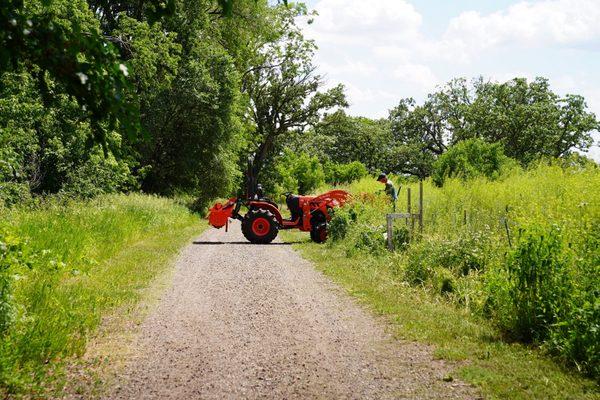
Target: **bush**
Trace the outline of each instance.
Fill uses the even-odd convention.
[[[432,179],[435,185],[441,188],[447,178],[457,177],[465,180],[480,176],[484,176],[491,180],[496,179],[505,171],[517,165],[517,162],[504,155],[501,143],[488,143],[480,139],[469,139],[458,143],[448,149],[446,153],[442,154],[434,164],[433,169]]]
[[[18,238],[11,236],[4,232],[0,231],[0,337],[3,337],[13,323],[15,308],[13,302],[13,279],[14,269],[23,263],[22,243]]]
[[[423,241],[413,244],[410,248],[408,254],[408,260],[406,268],[404,272],[404,280],[413,285],[419,285],[423,284],[430,279],[433,274],[433,270],[432,266],[434,265],[431,251],[435,244],[429,241]]]
[[[432,275],[433,283],[435,289],[438,294],[445,295],[449,294],[455,291],[456,285],[456,279],[452,273],[452,272],[447,269],[442,267],[434,268]]]
[[[92,198],[99,195],[120,192],[127,192],[139,190],[139,183],[136,178],[132,175],[127,164],[118,161],[111,155],[105,156],[101,154],[97,154],[89,158],[87,163],[83,164],[67,173],[66,178],[60,193],[79,198]]]
[[[567,309],[572,286],[568,275],[569,255],[563,244],[560,230],[556,226],[547,227],[533,225],[521,231],[519,242],[514,250],[507,255],[506,266],[509,276],[510,291],[514,313],[509,330],[521,340],[529,342],[533,340],[542,341],[547,338],[549,331],[553,324],[561,320]]]
[[[382,226],[374,226],[365,224],[357,227],[355,234],[354,239],[351,243],[353,247],[351,251],[365,251],[372,254],[381,253],[385,250],[385,228]]]
[[[303,194],[308,194],[324,183],[325,177],[322,167],[317,157],[312,157],[305,153],[296,154],[287,148],[282,156],[277,162],[275,166],[275,188],[276,194],[288,192]]]
[[[554,354],[570,365],[574,365],[583,372],[600,380],[600,221],[595,220],[587,230],[588,234],[581,248],[581,256],[578,260],[579,272],[573,280],[571,297],[569,307],[560,321],[552,325],[546,347]]]
[[[409,283],[418,284],[424,283],[427,279],[431,277],[433,267],[441,267],[450,271],[457,277],[468,275],[472,270],[479,271],[484,270],[488,261],[486,255],[486,249],[488,245],[488,240],[486,234],[481,232],[463,233],[463,235],[455,239],[443,240],[438,239],[423,241],[417,244],[410,246],[408,257],[409,259],[407,267],[406,278]]]
[[[409,229],[404,226],[399,227],[393,227],[393,234],[392,241],[394,246],[394,250],[399,251],[403,251],[407,249],[410,243],[411,237]]]
[[[325,165],[326,182],[333,185],[348,184],[363,178],[368,174],[367,168],[359,161],[355,161],[347,164],[341,164],[329,163]]]
[[[329,223],[329,235],[333,243],[344,239],[347,235],[350,224],[350,220],[349,215],[345,210],[336,210],[334,214]]]
[[[600,380],[600,291],[596,288],[587,296],[565,316],[563,320],[556,323],[552,326],[546,346],[550,351],[568,364],[576,366],[581,372]]]
[[[29,185],[25,183],[7,182],[0,182],[0,207],[4,206],[11,207],[18,204],[22,204],[28,202],[31,198],[31,194],[29,189]]]

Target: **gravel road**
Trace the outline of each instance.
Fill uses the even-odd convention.
[[[373,316],[304,260],[288,244],[251,245],[242,237],[239,224],[233,223],[229,231],[210,229],[182,251],[177,263],[172,285],[164,294],[156,308],[145,321],[119,384],[107,397],[114,399],[230,399],[234,398],[313,399],[358,399],[447,398],[454,399],[477,398],[476,390],[458,381],[446,382],[442,379],[451,371],[450,366],[432,358],[431,349],[423,345],[395,340],[385,331],[385,323]]]

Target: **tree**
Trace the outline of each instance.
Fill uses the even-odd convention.
[[[516,162],[508,157],[504,154],[500,143],[488,143],[481,139],[470,139],[459,142],[450,148],[436,160],[433,166],[432,181],[438,186],[442,186],[447,178],[457,177],[465,180],[479,176],[483,176],[489,179],[496,179],[504,172],[516,166]]]
[[[315,126],[311,135],[315,154],[322,154],[323,161],[330,161],[340,164],[344,164],[359,160],[372,174],[388,169],[392,139],[387,120],[374,120],[363,117],[350,117],[342,109],[334,113],[324,116],[320,122]]]
[[[389,118],[394,139],[393,170],[422,177],[430,175],[434,161],[446,151],[446,147],[471,138],[480,138],[490,143],[500,143],[506,155],[517,160],[524,165],[543,157],[562,157],[571,153],[573,149],[586,150],[592,144],[591,132],[600,128],[600,123],[594,114],[589,112],[583,97],[575,95],[559,96],[551,91],[547,79],[537,77],[532,83],[519,77],[504,83],[486,82],[479,78],[470,85],[463,79],[455,79],[428,96],[427,100],[420,107],[411,99],[401,100],[399,105],[391,111]]]
[[[22,0],[6,0],[0,7],[0,74],[4,72],[18,72],[25,69],[35,75],[37,84],[46,104],[50,104],[54,97],[47,84],[47,78],[54,80],[64,92],[76,99],[85,112],[93,127],[93,140],[105,144],[106,132],[118,126],[133,136],[138,129],[137,109],[125,101],[129,85],[127,77],[129,68],[120,60],[118,50],[102,37],[97,21],[84,0],[67,1],[63,0],[30,1],[25,4]]]
[[[163,194],[186,193],[196,197],[196,204],[200,209],[215,197],[226,195],[233,187],[239,175],[237,167],[238,151],[243,143],[241,139],[243,132],[239,116],[242,106],[240,94],[239,77],[235,61],[230,55],[231,51],[221,43],[222,18],[214,18],[206,10],[210,10],[211,1],[198,0],[193,2],[181,1],[176,2],[177,12],[173,15],[162,19],[160,32],[171,32],[172,39],[165,38],[165,46],[157,49],[157,41],[152,34],[148,40],[141,40],[141,33],[134,34],[132,65],[142,65],[135,70],[139,84],[143,126],[150,136],[135,145],[141,156],[141,167],[146,172],[141,186],[146,191]],[[173,65],[165,65],[165,58],[169,53],[173,59]],[[161,52],[165,53],[165,57],[155,56]]]
[[[566,155],[573,149],[586,150],[592,143],[591,132],[600,128],[600,124],[593,113],[588,112],[584,97],[576,95],[568,95],[562,98],[550,90],[548,79],[538,78],[529,83],[524,78],[516,78],[502,84],[479,81],[475,82],[475,98],[469,108],[466,127],[457,133],[457,140],[472,137],[480,137],[491,142],[499,142],[503,144],[506,155],[526,164],[542,156],[559,157]]]
[[[274,170],[272,175],[272,179],[268,179],[266,187],[267,191],[277,194],[282,194],[286,192],[291,192],[303,195],[308,194],[314,190],[325,182],[325,174],[322,166],[317,157],[309,155],[305,153],[296,153],[286,148],[283,153],[276,161]]]
[[[443,111],[437,102],[435,96],[430,95],[429,100],[422,106],[417,106],[413,99],[407,99],[401,100],[399,105],[390,112],[389,120],[393,138],[392,163],[390,167],[391,171],[413,175],[423,178],[431,174],[432,165],[436,158],[446,150],[448,131]]]
[[[0,95],[0,197],[16,202],[30,194],[47,194],[63,192],[91,195],[108,191],[138,189],[140,180],[145,190],[163,194],[182,192],[194,195],[203,201],[229,193],[240,174],[237,168],[238,152],[245,143],[245,127],[241,122],[243,101],[240,92],[240,71],[246,71],[249,59],[256,55],[255,38],[267,30],[267,0],[237,0],[228,17],[214,0],[173,0],[174,9],[155,12],[160,2],[144,1],[79,0],[75,2],[35,0],[8,12],[0,5],[1,17],[16,15],[14,31],[31,18],[31,31],[23,33],[22,48],[17,47],[1,73]],[[45,52],[53,57],[62,54],[65,68],[72,68],[69,58],[74,50],[82,51],[75,57],[76,65],[90,64],[90,74],[74,75],[75,83],[98,95],[113,96],[109,71],[104,71],[109,59],[115,60],[120,79],[119,101],[137,112],[126,117],[137,124],[134,135],[124,135],[123,122],[109,109],[98,119],[71,89],[71,82],[57,64],[46,65],[41,57]],[[44,43],[39,40],[44,28],[59,30],[64,49],[56,42]],[[107,49],[109,58],[89,58],[83,44]],[[105,78],[108,83],[100,88],[94,86]],[[36,22],[43,16],[48,18],[47,25]],[[1,40],[14,40],[7,37],[4,31],[0,33]]]
[[[111,35],[125,16],[152,24],[175,13],[177,0],[67,0],[4,0],[0,6],[0,75],[5,72],[19,72],[23,67],[37,75],[37,84],[47,103],[53,98],[46,84],[46,76],[50,77],[68,94],[74,97],[84,110],[93,128],[91,139],[106,146],[106,132],[118,128],[133,138],[140,133],[139,114],[135,102],[131,102],[128,66],[122,62],[120,53],[127,45],[126,41]],[[245,0],[216,0],[216,7],[211,0],[204,11],[216,15],[233,16],[234,7]],[[281,0],[286,5],[288,0]]]
[[[317,123],[323,111],[347,105],[341,84],[324,92],[318,92],[323,85],[321,77],[315,73],[315,67],[312,61],[316,45],[311,41],[305,39],[295,22],[296,16],[305,12],[305,8],[300,6],[293,7],[275,7],[270,17],[274,31],[280,33],[274,39],[269,34],[259,38],[257,55],[253,61],[251,66],[242,76],[242,89],[248,97],[248,113],[254,126],[251,136],[251,150],[254,154],[252,166],[254,176],[259,176],[263,166],[276,148],[278,139],[293,130],[303,131],[309,126]]]

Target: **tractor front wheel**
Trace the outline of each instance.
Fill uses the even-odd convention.
[[[328,236],[328,228],[327,223],[323,222],[316,225],[311,229],[310,236],[313,241],[317,243],[323,243],[327,240]]]
[[[274,240],[278,233],[278,226],[276,218],[270,211],[258,208],[260,209],[251,209],[245,216],[242,222],[242,232],[246,239],[255,244],[268,244]]]

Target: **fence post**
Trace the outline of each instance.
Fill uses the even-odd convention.
[[[421,179],[419,182],[419,232],[422,233],[423,231],[423,182]]]
[[[410,222],[408,218],[406,222],[408,224],[407,225],[411,224],[411,229],[414,229],[414,218],[412,217],[411,208],[411,189],[409,186],[407,189],[407,212],[410,216]]]
[[[509,225],[508,223],[508,219],[509,207],[507,204],[506,209],[506,214],[504,218],[502,218],[504,225],[508,241],[510,249],[511,247],[512,249],[512,243]]]
[[[393,217],[390,213],[386,215],[387,221],[387,244],[388,250],[392,251],[394,250],[393,239]]]

